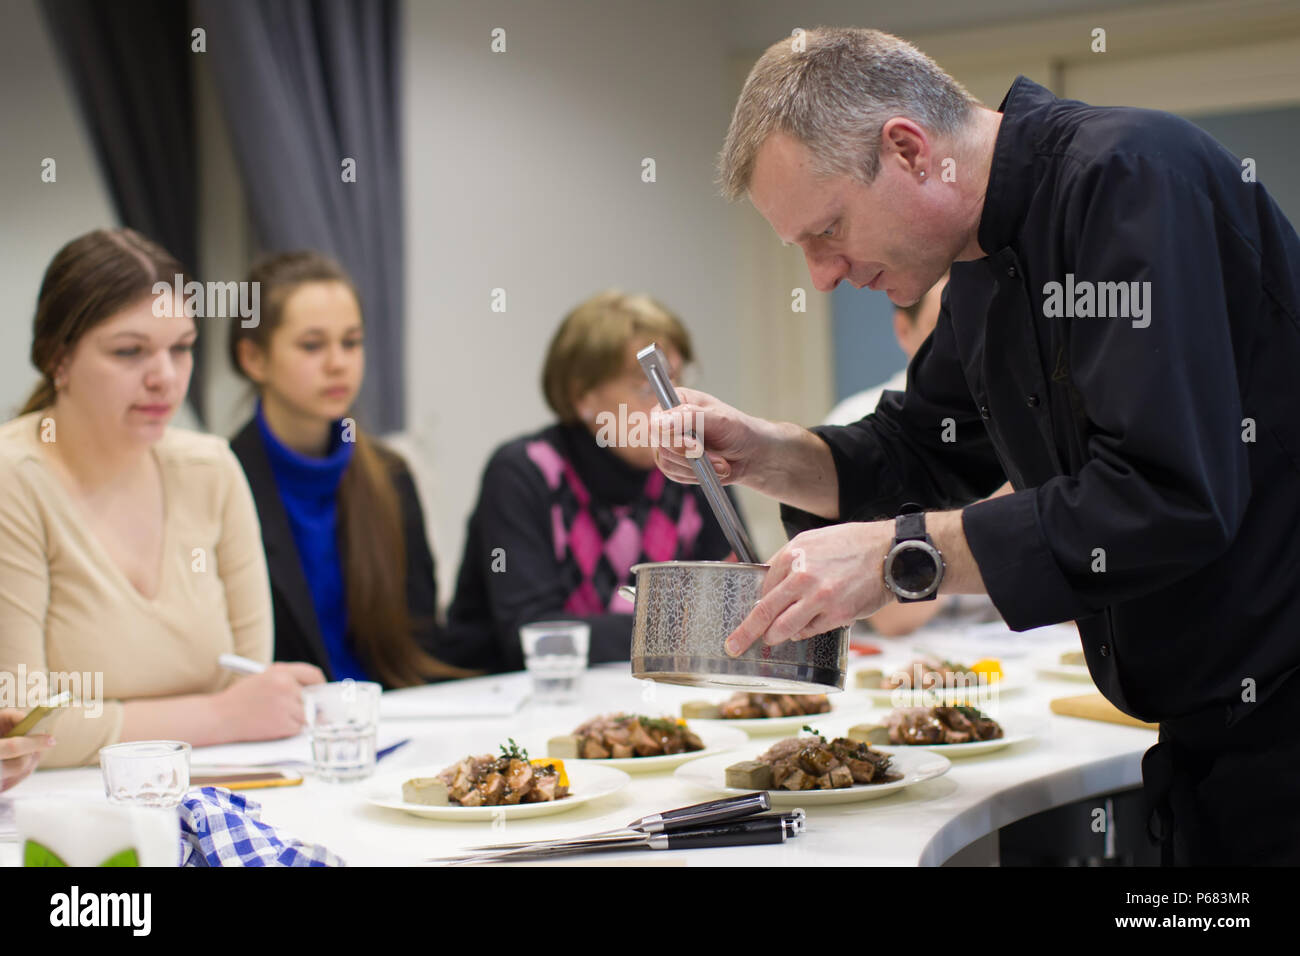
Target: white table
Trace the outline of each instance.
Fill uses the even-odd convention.
[[[587,856],[582,863],[616,864],[781,866],[868,865],[939,865],[970,844],[1027,815],[1139,784],[1141,754],[1155,743],[1156,733],[1139,728],[1056,716],[1047,709],[1050,698],[1091,692],[1091,684],[1038,678],[1026,658],[1003,663],[1032,682],[1024,690],[1003,695],[994,716],[1005,722],[1020,717],[1040,723],[1042,736],[986,756],[955,760],[948,774],[893,795],[861,803],[812,808],[806,833],[782,845]],[[427,820],[369,805],[362,799],[367,783],[329,784],[310,778],[301,786],[250,791],[248,795],[263,805],[263,820],[303,839],[323,843],[353,865],[409,865],[474,844],[571,836],[619,826],[643,815],[709,799],[667,774],[633,775],[631,785],[619,793],[553,816],[508,822],[504,830],[487,823],[456,823]],[[681,701],[708,696],[698,690],[633,681],[626,664],[592,668],[585,677],[581,705],[543,708],[527,704],[512,717],[388,720],[382,724],[380,744],[409,736],[413,741],[379,764],[380,774],[410,768],[412,776],[426,775],[470,753],[492,752],[510,736],[542,756],[547,737],[568,731],[591,715],[620,709],[648,713],[674,713]],[[98,768],[38,772],[10,793],[16,798],[74,791],[103,794]],[[195,750],[194,762],[281,760],[286,752],[309,758],[307,738]],[[1054,659],[1061,649],[1078,645],[1059,630],[1035,647],[1038,660]],[[810,719],[825,734],[840,732],[866,716],[862,714]],[[16,843],[0,844],[0,865],[17,862]],[[400,693],[434,698],[447,692],[445,684]],[[890,641],[887,661],[906,655],[909,642]],[[874,658],[861,658],[853,666],[879,666]],[[468,686],[489,687],[494,678],[481,678]]]

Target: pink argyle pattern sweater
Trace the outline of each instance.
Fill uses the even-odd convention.
[[[568,460],[548,442],[538,439],[527,444],[525,453],[542,474],[551,495],[550,510],[556,561],[560,564],[568,593],[564,613],[581,616],[612,612],[630,613],[633,605],[617,593],[618,586],[632,583],[631,567],[638,563],[691,559],[703,522],[693,494],[655,469],[647,476],[643,495],[631,504],[616,507],[594,499]]]

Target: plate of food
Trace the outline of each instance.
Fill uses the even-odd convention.
[[[767,790],[773,807],[809,806],[855,802],[878,798],[945,774],[951,765],[947,758],[921,749],[879,748],[844,737],[829,739],[808,727],[809,733],[784,739],[744,760],[727,754],[688,763],[676,769],[674,776],[692,787],[709,792],[733,794]]]
[[[945,706],[896,708],[877,722],[855,725],[846,732],[847,737],[876,747],[922,749],[956,758],[989,753],[1033,738],[1035,733],[1015,724],[1010,731],[974,706],[966,705]]]
[[[890,671],[872,668],[861,669],[853,673],[852,682],[854,687],[875,702],[885,702],[897,707],[960,703],[970,701],[987,701],[1001,694],[1023,689],[1023,683],[1005,674],[999,660],[987,658],[968,664],[924,654],[903,666]]]
[[[739,728],[720,726],[691,727],[683,718],[653,717],[637,714],[614,713],[595,717],[581,724],[569,734],[550,738],[546,750],[548,757],[612,767],[631,773],[650,773],[672,769],[688,761],[727,752],[745,744],[749,737]]]
[[[1085,661],[1083,651],[1069,651],[1060,655],[1059,661],[1055,664],[1047,664],[1041,665],[1037,668],[1039,673],[1046,677],[1092,683],[1094,682]]]
[[[548,758],[532,759],[510,739],[498,755],[470,755],[445,767],[426,772],[408,769],[371,780],[365,791],[369,804],[431,819],[465,821],[487,821],[547,815],[564,812],[575,806],[618,792],[630,782],[629,776],[617,768],[600,766],[591,761],[575,761],[571,766],[562,760]]]
[[[706,701],[687,701],[682,706],[682,716],[694,723],[735,728],[754,736],[797,732],[812,716],[828,714],[839,716],[843,706],[834,706],[827,695],[803,695],[754,693],[741,691],[721,703]]]

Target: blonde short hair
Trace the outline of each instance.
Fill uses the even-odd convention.
[[[779,41],[767,49],[752,69],[740,94],[718,162],[720,184],[727,199],[738,200],[748,191],[758,150],[771,134],[781,131],[804,144],[813,155],[813,171],[820,177],[845,175],[870,185],[880,168],[881,127],[891,118],[903,115],[935,134],[951,134],[964,127],[979,102],[923,52],[900,38],[876,30],[817,28]]]
[[[545,400],[563,423],[572,424],[580,420],[574,400],[591,389],[618,377],[625,371],[627,345],[641,341],[671,345],[681,357],[683,364],[693,362],[694,355],[690,336],[680,319],[662,304],[645,294],[627,294],[617,290],[605,290],[584,301],[567,315],[551,340],[543,366],[542,385]]]

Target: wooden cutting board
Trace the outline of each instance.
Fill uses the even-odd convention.
[[[1121,712],[1100,693],[1052,699],[1049,705],[1052,712],[1062,715],[1132,726],[1158,731],[1158,725],[1144,722]]]

